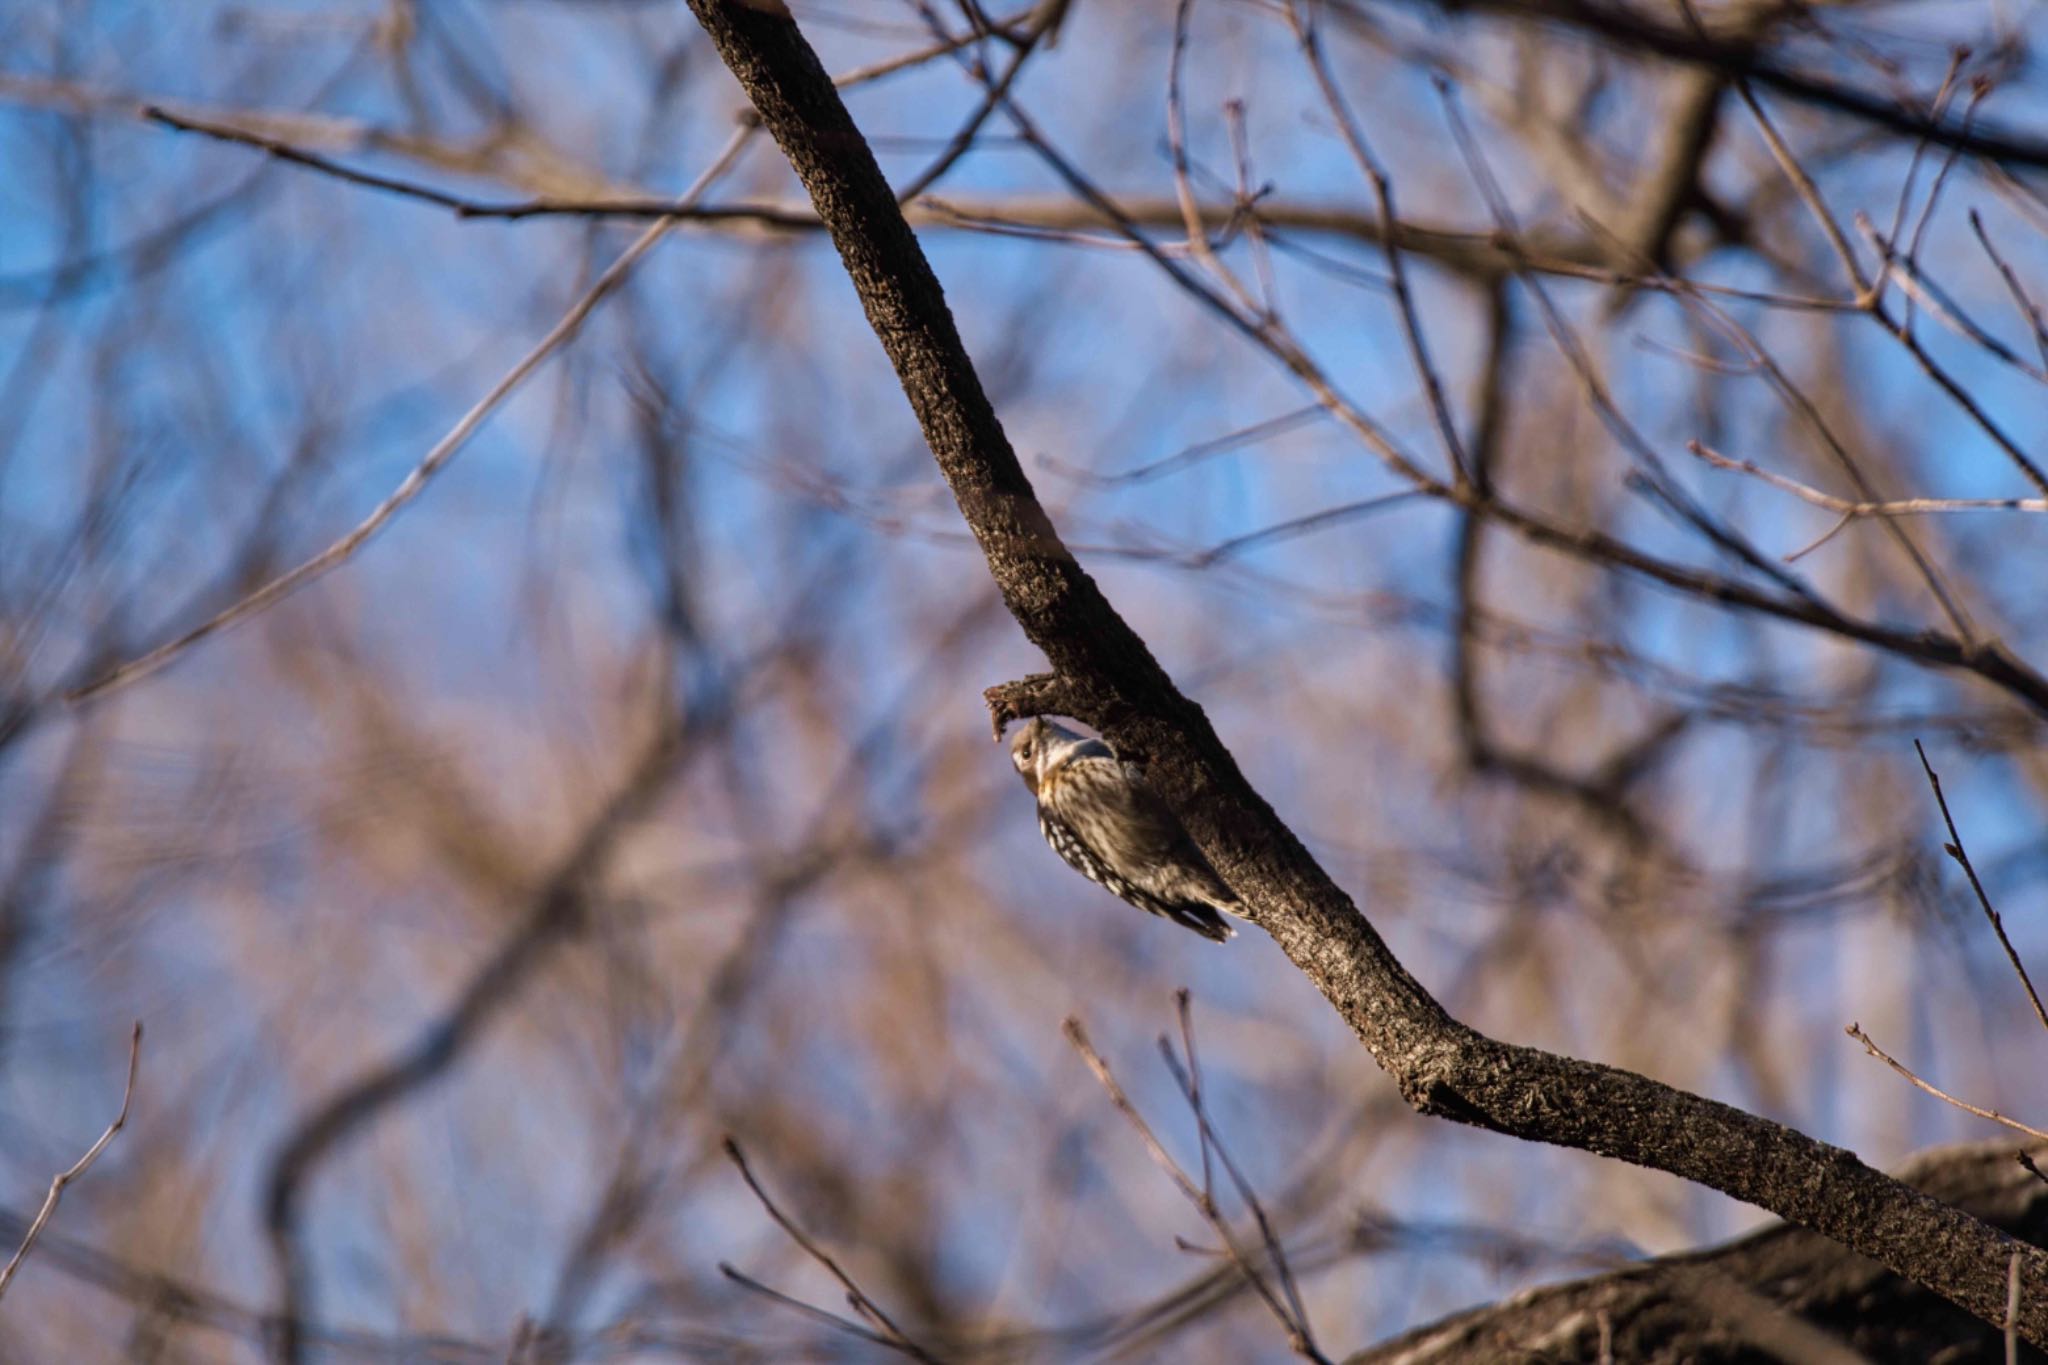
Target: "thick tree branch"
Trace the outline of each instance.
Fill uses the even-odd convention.
[[[2026,131],[2013,131],[1968,118],[1924,111],[1846,83],[1812,75],[1782,64],[1742,33],[1703,34],[1685,24],[1661,22],[1635,7],[1584,0],[1421,0],[1430,7],[1450,12],[1497,13],[1515,20],[1576,30],[1620,52],[1657,58],[1763,86],[1800,103],[1848,116],[1892,135],[1948,148],[2004,166],[2048,168],[2048,140]],[[1331,14],[1364,22],[1365,8],[1352,0],[1332,0]]]
[[[984,689],[984,699],[989,710],[995,738],[1000,741],[1006,726],[1014,721],[1047,714],[1074,715],[1074,707],[1083,703],[1057,674],[1035,674],[1021,679]]]
[[[1637,1262],[1591,1277],[1556,1283],[1458,1313],[1379,1343],[1348,1358],[1343,1365],[1491,1365],[1505,1359],[1553,1362],[1627,1361],[1634,1365],[1729,1365],[1766,1359],[1817,1365],[1822,1360],[1987,1362],[2003,1359],[2001,1332],[1808,1231],[1778,1223],[1722,1245]],[[1932,1149],[1914,1156],[1895,1171],[1901,1180],[2033,1244],[2048,1236],[2048,1188],[2017,1160],[2011,1143],[1994,1142]],[[2029,1350],[2021,1358],[2038,1362],[2040,1353]]]
[[[1854,1156],[1779,1125],[1624,1071],[1494,1041],[1456,1022],[1403,968],[1367,922],[1241,774],[1198,706],[1184,696],[1063,545],[1034,494],[966,355],[938,284],[859,131],[783,6],[770,0],[688,0],[810,194],[1010,610],[1070,694],[1069,713],[1103,730],[1122,752],[1140,759],[1260,923],[1332,1003],[1418,1110],[1527,1139],[1598,1152],[1712,1187],[1827,1235],[1993,1322],[2004,1322],[2009,1258],[2017,1254],[2026,1284],[2048,1284],[2048,1256],[1865,1165]],[[2022,1296],[2020,1332],[2031,1341],[2048,1344],[2048,1295]]]

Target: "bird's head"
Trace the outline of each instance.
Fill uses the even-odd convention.
[[[1011,737],[1010,754],[1013,765],[1034,794],[1039,792],[1042,781],[1079,746],[1091,742],[1044,717],[1032,717]]]

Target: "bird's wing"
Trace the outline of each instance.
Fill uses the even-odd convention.
[[[1130,903],[1217,941],[1227,941],[1234,931],[1215,911],[1235,906],[1237,899],[1211,868],[1164,801],[1109,756],[1087,756],[1067,761],[1041,791],[1041,825],[1049,842],[1071,864]]]
[[[1234,905],[1237,899],[1208,862],[1173,812],[1132,766],[1108,757],[1080,757],[1065,765],[1047,798],[1056,816],[1067,823],[1119,872],[1132,880],[1165,891],[1157,883],[1157,872],[1170,868],[1183,870],[1189,879],[1176,890],[1196,898]]]
[[[1082,755],[1061,766],[1044,797],[1056,816],[1099,852],[1123,868],[1155,864],[1176,854],[1188,837],[1164,802],[1112,756]]]

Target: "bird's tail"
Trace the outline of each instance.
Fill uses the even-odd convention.
[[[1173,903],[1165,906],[1166,915],[1176,923],[1217,942],[1226,942],[1234,936],[1235,929],[1216,912],[1223,909],[1234,915],[1241,915],[1241,911],[1234,908],[1235,902],[1226,903],[1208,898],[1202,900]]]
[[[1250,919],[1241,900],[1229,887],[1223,887],[1219,893],[1204,894],[1203,899],[1208,906],[1237,918]]]

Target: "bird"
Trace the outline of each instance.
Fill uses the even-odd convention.
[[[1235,932],[1218,912],[1242,916],[1241,901],[1209,863],[1175,815],[1135,766],[1121,761],[1103,740],[1081,735],[1043,717],[1034,717],[1014,735],[1009,746],[1012,763],[1035,798],[1040,829],[1048,844],[1072,867],[1130,904],[1221,943]]]

